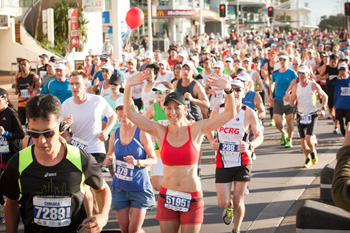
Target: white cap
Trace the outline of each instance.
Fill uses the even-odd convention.
[[[299,72],[302,73],[310,73],[310,71],[308,67],[304,65],[305,66],[300,66],[298,70],[298,74]]]
[[[116,102],[116,105],[115,109],[116,109],[121,106],[124,106],[123,100],[123,96],[122,96],[118,98]]]
[[[345,60],[349,60],[349,56],[344,56],[343,60],[344,59]]]
[[[229,62],[233,63],[233,59],[230,57],[229,57],[225,59],[225,62]]]
[[[145,58],[151,58],[152,59],[154,55],[152,51],[149,50],[145,52]]]
[[[231,80],[230,84],[233,85],[235,85],[241,88],[244,88],[244,84],[241,80],[235,79],[233,80]]]
[[[178,56],[183,56],[181,57],[187,58],[188,57],[188,53],[186,51],[182,50],[178,53]]]
[[[313,53],[313,50],[311,49],[307,49],[307,52],[312,53]]]
[[[60,63],[56,65],[55,69],[57,69],[66,70],[66,66],[64,64]]]
[[[234,51],[234,55],[235,54],[239,55],[241,53],[238,51]]]
[[[338,65],[338,69],[342,68],[346,68],[347,70],[348,66],[346,63],[343,62]]]
[[[112,71],[114,71],[114,67],[110,64],[108,63],[104,65],[103,65],[102,69],[106,69]]]
[[[195,69],[194,65],[192,61],[188,60],[189,61],[184,62],[182,66],[183,68],[185,65],[189,66],[193,71]]]
[[[163,60],[161,60],[158,64],[160,65],[161,64],[166,67],[167,66],[167,62]]]
[[[287,60],[288,62],[289,58],[287,55],[281,55],[280,57],[279,55],[279,60],[281,58]]]
[[[224,68],[224,65],[222,61],[218,61],[214,64],[213,68]]]
[[[246,61],[250,62],[252,61],[248,58],[244,58],[243,61],[243,62]]]
[[[194,60],[197,64],[199,62],[199,58],[197,56],[193,56],[192,55],[191,60]]]
[[[159,91],[157,90],[164,91],[169,90],[169,88],[164,85],[165,84],[159,83],[156,87],[152,88],[152,91]]]
[[[242,81],[243,82],[250,81],[252,80],[249,74],[245,72],[242,72],[238,74],[236,78],[237,79]]]

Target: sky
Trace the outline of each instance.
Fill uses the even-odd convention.
[[[305,2],[309,4],[309,9],[313,10],[310,14],[310,21],[311,25],[318,25],[320,21],[321,16],[325,15],[329,16],[332,15],[336,15],[339,13],[343,13],[344,9],[344,3],[348,1],[342,0],[300,0],[302,6],[305,6]]]

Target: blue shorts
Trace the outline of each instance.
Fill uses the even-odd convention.
[[[142,209],[151,209],[154,207],[155,203],[155,199],[153,191],[149,189],[142,191],[125,191],[120,189],[113,186],[110,187],[111,190],[112,196],[112,202],[111,209],[116,211],[124,209],[129,207],[133,208]]]

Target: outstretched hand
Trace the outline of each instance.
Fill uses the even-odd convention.
[[[143,71],[129,78],[126,83],[126,86],[135,86],[143,83],[144,81],[145,80],[149,78],[150,77],[150,73],[147,71]]]
[[[208,77],[207,81],[208,85],[216,87],[220,89],[229,89],[231,88],[230,83],[230,81],[223,78],[216,74],[215,74],[212,76]]]

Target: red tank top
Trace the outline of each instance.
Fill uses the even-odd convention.
[[[164,165],[171,166],[175,166],[192,165],[197,163],[199,154],[198,151],[195,147],[191,138],[190,126],[188,126],[189,139],[185,144],[180,147],[174,147],[168,143],[167,138],[168,131],[168,127],[167,127],[162,147],[161,152],[161,158]]]

